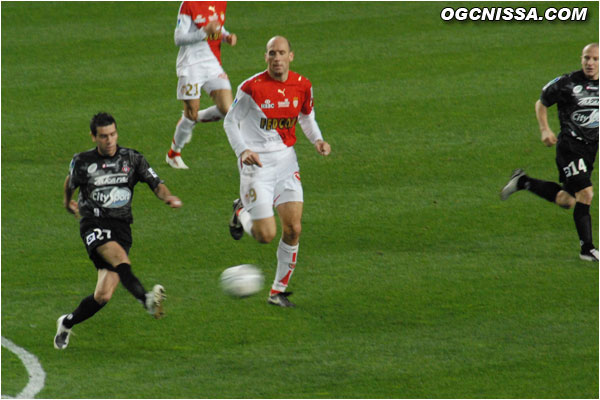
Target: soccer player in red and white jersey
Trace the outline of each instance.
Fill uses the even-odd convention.
[[[237,36],[224,28],[226,7],[226,1],[184,1],[180,6],[177,25],[174,35],[175,44],[180,47],[176,64],[178,80],[177,91],[177,98],[183,101],[184,108],[182,117],[177,124],[171,146],[165,161],[173,168],[182,169],[188,169],[181,157],[181,149],[191,140],[193,127],[199,122],[211,122],[223,119],[233,102],[231,87],[228,77],[221,65],[221,56],[220,51],[222,41],[234,46],[237,42]],[[212,98],[215,105],[203,110],[199,110],[200,104],[201,90],[207,92]]]
[[[313,109],[312,85],[308,79],[290,70],[289,66],[294,57],[288,40],[280,35],[268,40],[265,57],[267,70],[248,79],[239,86],[234,103],[224,120],[224,127],[231,145],[238,159],[238,167],[240,174],[240,198],[233,202],[234,211],[229,223],[231,235],[238,241],[245,231],[261,243],[270,243],[274,238],[277,231],[273,208],[276,208],[281,221],[282,233],[277,252],[277,265],[276,276],[269,295],[268,303],[284,307],[294,307],[287,297],[292,293],[285,291],[296,265],[303,207],[303,193],[296,154],[293,147],[296,141],[295,126],[298,121],[304,133],[320,154],[326,156],[330,154],[330,145],[323,140]]]

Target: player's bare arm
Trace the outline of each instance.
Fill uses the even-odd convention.
[[[331,150],[331,146],[325,141],[321,140],[317,140],[314,145],[318,153],[324,156],[326,156],[330,154]]]
[[[162,201],[164,202],[172,208],[180,208],[183,204],[180,199],[176,196],[172,195],[167,186],[161,183],[154,190],[155,195]]]
[[[248,149],[240,154],[240,158],[243,164],[248,165],[256,165],[260,167],[262,167],[263,166],[260,160],[260,158],[258,154]]]
[[[79,218],[79,210],[78,205],[76,201],[72,199],[73,194],[73,190],[71,190],[69,184],[70,178],[71,177],[67,176],[64,183],[64,201],[63,199],[64,206],[68,212],[72,214],[77,218]]]
[[[542,104],[542,103],[539,99],[535,105],[536,116],[537,118],[541,134],[541,140],[546,146],[550,147],[556,144],[557,140],[556,136],[549,126],[548,122],[547,113],[548,108]]]
[[[225,36],[225,42],[232,46],[232,47],[236,45],[237,41],[237,35],[233,33],[229,34],[230,35]]]

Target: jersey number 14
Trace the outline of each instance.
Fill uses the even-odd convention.
[[[580,171],[584,173],[588,171],[585,163],[583,158],[578,159],[578,164],[576,167],[575,161],[573,161],[563,168],[565,175],[568,178],[572,176],[578,175]]]

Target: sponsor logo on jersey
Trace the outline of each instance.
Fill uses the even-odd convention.
[[[276,106],[272,103],[271,104],[271,100],[267,99],[266,99],[264,103],[260,105],[261,109],[272,109]]]
[[[271,130],[275,130],[279,128],[284,129],[289,129],[295,126],[297,121],[297,117],[292,118],[261,118],[260,125],[261,129]]]
[[[549,82],[543,87],[542,91],[544,91],[550,86],[558,81],[561,77],[560,76],[555,78]]]
[[[598,87],[590,86],[586,86],[586,90],[596,90],[600,89]]]
[[[112,163],[106,164],[106,163],[102,165],[102,168],[109,168],[114,167],[118,164],[115,163]]]
[[[583,86],[579,85],[578,85],[573,88],[573,93],[576,94],[580,93],[583,90]]]
[[[218,32],[207,36],[207,40],[220,40],[221,36],[221,34],[222,33]],[[219,78],[221,77],[220,75]]]
[[[148,168],[148,172],[150,173],[152,177],[157,178],[158,178],[158,176],[152,168],[150,168],[152,167]]]
[[[597,97],[586,97],[578,100],[578,106],[584,107],[587,106],[599,106],[599,98]]]
[[[197,15],[193,22],[196,24],[204,24],[202,23],[206,22],[206,18],[204,18],[201,14]]]
[[[96,238],[95,233],[93,232],[86,236],[86,244],[89,246]]]
[[[589,129],[594,128],[598,128],[599,124],[599,111],[596,107],[595,109],[585,109],[576,111],[571,114],[571,118],[572,122],[582,128],[587,128]]]
[[[128,178],[126,174],[122,174],[109,174],[97,177],[94,180],[94,186],[102,186],[120,184],[128,182]]]
[[[97,170],[98,166],[97,164],[93,163],[88,166],[87,171],[89,174],[93,174]]]
[[[278,103],[278,107],[281,108],[289,108],[290,104],[289,100],[287,99],[286,98],[284,102],[280,101]]]
[[[285,98],[285,89],[278,89],[278,93],[282,94]]]
[[[106,188],[101,188],[94,190],[91,194],[91,198],[95,201],[101,204],[102,207],[107,208],[117,208],[121,207],[125,205],[130,201],[131,197],[131,192],[129,188],[117,187],[108,187]]]

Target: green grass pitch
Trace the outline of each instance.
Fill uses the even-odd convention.
[[[557,75],[578,69],[581,47],[598,39],[598,3],[276,2],[230,2],[226,26],[240,38],[236,47],[223,49],[223,63],[233,86],[264,68],[264,46],[269,37],[281,33],[291,40],[296,56],[291,68],[311,79],[314,88],[317,120],[333,151],[329,158],[320,157],[300,132],[297,147],[306,199],[298,266],[290,285],[298,308],[288,311],[266,305],[267,287],[257,296],[238,301],[226,297],[217,285],[220,272],[228,266],[254,262],[272,281],[277,241],[263,246],[246,237],[239,242],[231,240],[226,225],[239,183],[235,160],[220,122],[197,126],[183,156],[190,171],[171,170],[163,161],[182,107],[176,99],[174,30],[179,2],[53,3],[2,2],[1,307],[2,335],[37,356],[48,376],[38,397],[51,398],[598,398],[598,266],[580,261],[572,214],[527,193],[519,193],[502,203],[497,194],[514,168],[523,166],[533,176],[555,181],[554,150],[541,145],[533,106],[544,84]],[[62,208],[62,186],[72,154],[92,147],[87,123],[98,110],[111,111],[118,121],[121,145],[140,150],[185,206],[177,211],[162,205],[144,185],[138,185],[134,202],[132,268],[147,287],[159,282],[167,288],[166,317],[158,322],[149,317],[122,287],[98,315],[76,327],[69,348],[60,352],[51,347],[57,317],[74,309],[95,287],[96,273],[80,241],[77,221]],[[443,22],[439,13],[445,6],[589,7],[587,22]],[[27,382],[26,371],[15,355],[2,348],[2,396],[16,396]],[[591,209],[598,244],[598,201]],[[555,107],[550,114],[552,128],[558,129]],[[592,180],[598,189],[597,169]]]

